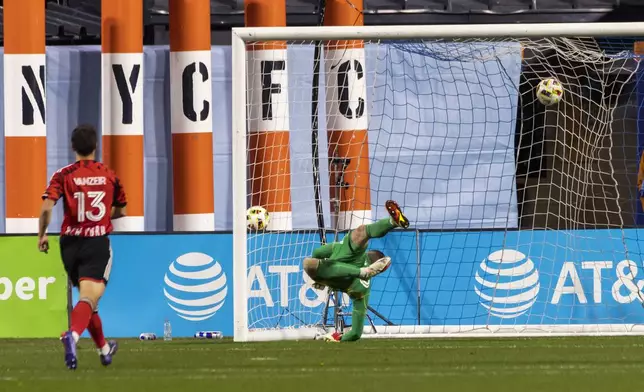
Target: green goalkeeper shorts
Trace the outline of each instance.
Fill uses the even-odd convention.
[[[337,290],[348,294],[351,299],[360,299],[370,294],[370,280],[362,280],[358,278],[351,279],[349,278],[337,278],[333,279],[318,280],[318,282],[323,284],[329,287],[333,291]]]
[[[346,291],[351,299],[359,299],[364,297],[370,294],[370,280],[362,280],[357,277]]]

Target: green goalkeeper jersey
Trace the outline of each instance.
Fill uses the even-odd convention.
[[[317,281],[327,286],[333,290],[338,290],[347,293],[351,299],[353,304],[352,319],[352,330],[342,336],[342,341],[353,341],[357,340],[361,337],[364,324],[370,291],[370,281],[348,276],[346,277],[324,278],[325,274],[325,269],[332,268],[334,263],[344,263],[353,265],[359,268],[369,265],[366,252],[366,248],[354,246],[350,238],[350,233],[348,233],[341,242],[330,243],[317,248],[313,252],[312,257],[325,261],[318,268],[318,276]]]
[[[342,336],[342,341],[355,341],[361,337],[367,310],[370,292],[370,280],[363,280],[359,278],[362,274],[361,269],[370,265],[365,246],[357,246],[351,240],[351,232],[346,234],[342,241],[321,246],[313,251],[312,257],[319,260],[318,266],[315,275],[315,281],[325,285],[333,290],[337,290],[347,293],[352,300],[353,305],[352,316],[352,330]],[[371,224],[365,225],[366,239],[381,238],[396,227],[408,228],[409,222],[398,206],[394,201],[387,201],[386,207],[390,217],[379,220]]]

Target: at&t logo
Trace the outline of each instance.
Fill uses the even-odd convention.
[[[516,318],[527,312],[536,300],[540,289],[539,274],[533,262],[521,252],[514,250],[504,249],[492,253],[482,261],[475,275],[476,283],[474,288],[479,297],[481,306],[488,310],[490,315],[501,318]]]
[[[207,254],[192,252],[180,256],[172,262],[164,278],[165,285],[164,293],[169,305],[181,318],[191,321],[201,321],[212,317],[224,304],[227,293],[227,280],[220,264]]]

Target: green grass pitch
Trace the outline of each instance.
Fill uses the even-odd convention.
[[[175,340],[171,342],[157,341],[120,340],[120,349],[111,368],[102,368],[90,340],[82,340],[79,350],[79,369],[71,372],[64,367],[61,345],[55,340],[0,340],[0,392],[23,391],[71,392],[107,391],[194,392],[201,391],[286,392],[384,391],[388,392],[443,391],[476,392],[481,391],[544,392],[567,391],[593,391],[616,392],[644,386],[644,337],[574,337],[566,338],[499,339],[365,340],[352,344],[328,343],[313,341],[240,344],[229,341]]]

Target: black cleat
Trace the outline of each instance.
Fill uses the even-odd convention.
[[[394,225],[404,229],[409,227],[409,220],[405,217],[400,208],[396,202],[392,200],[388,200],[385,204],[385,206],[392,219]]]

